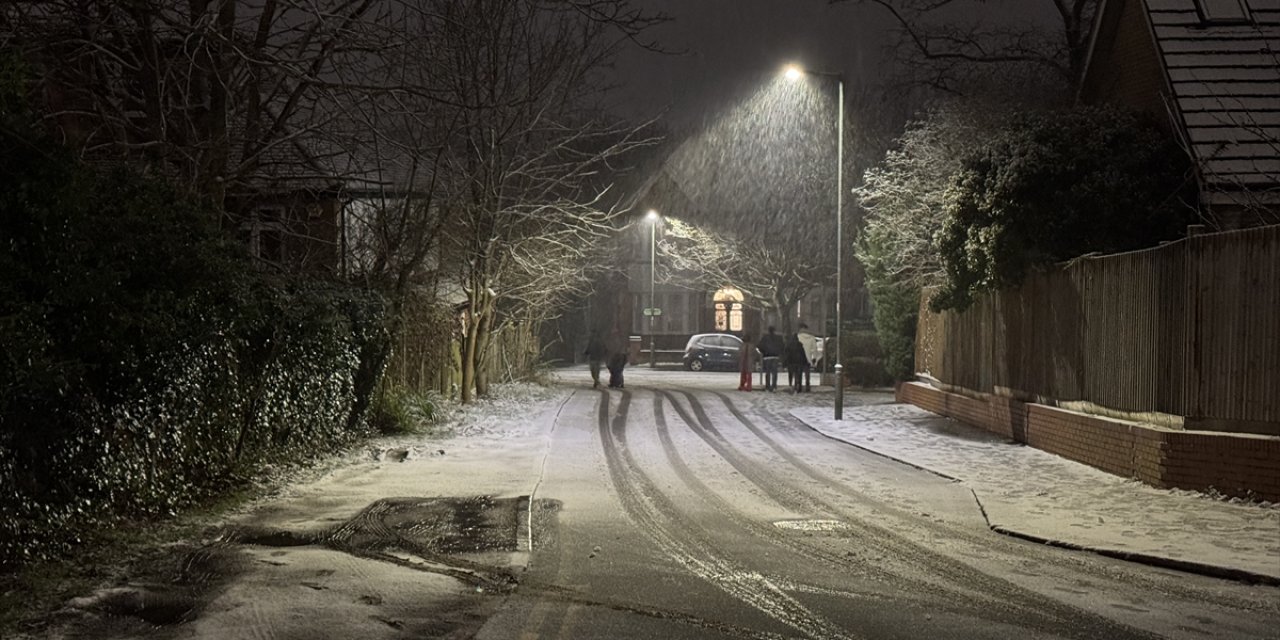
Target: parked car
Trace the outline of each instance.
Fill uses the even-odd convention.
[[[700,371],[706,369],[723,369],[736,370],[739,366],[739,360],[743,343],[741,339],[731,334],[713,333],[693,335],[687,343],[683,357],[683,362],[685,369],[693,371]]]

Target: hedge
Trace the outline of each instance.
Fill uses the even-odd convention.
[[[364,414],[387,354],[386,305],[377,294],[344,285],[291,279],[261,269],[216,226],[217,214],[179,197],[157,181],[126,171],[105,172],[82,166],[43,141],[0,129],[0,144],[15,151],[0,156],[0,274],[0,419],[0,568],[70,551],[88,530],[128,518],[168,515],[247,479],[265,463],[286,462],[329,451],[366,433]]]

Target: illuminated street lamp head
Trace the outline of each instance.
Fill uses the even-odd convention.
[[[647,212],[646,219],[652,222],[657,220],[660,216],[656,210],[651,209]]]
[[[785,67],[784,73],[785,77],[790,80],[797,80],[803,76],[804,72],[802,68],[795,64],[790,64]]]

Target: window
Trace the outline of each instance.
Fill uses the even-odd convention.
[[[1244,0],[1196,0],[1201,15],[1204,21],[1211,23],[1235,23],[1248,22],[1250,18]]]
[[[717,331],[741,331],[743,327],[743,295],[740,290],[730,287],[725,287],[716,292],[714,296],[715,327]]]
[[[247,245],[251,255],[267,261],[279,263],[283,260],[284,246],[283,207],[261,207],[254,210],[239,227],[239,235]]]

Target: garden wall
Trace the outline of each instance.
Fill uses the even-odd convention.
[[[897,399],[1078,462],[1159,487],[1219,492],[1231,496],[1280,501],[1280,437],[1249,434],[1177,430],[1086,414],[1040,404],[1023,402],[1000,396],[975,397],[944,391],[922,382],[907,382],[898,386]]]

